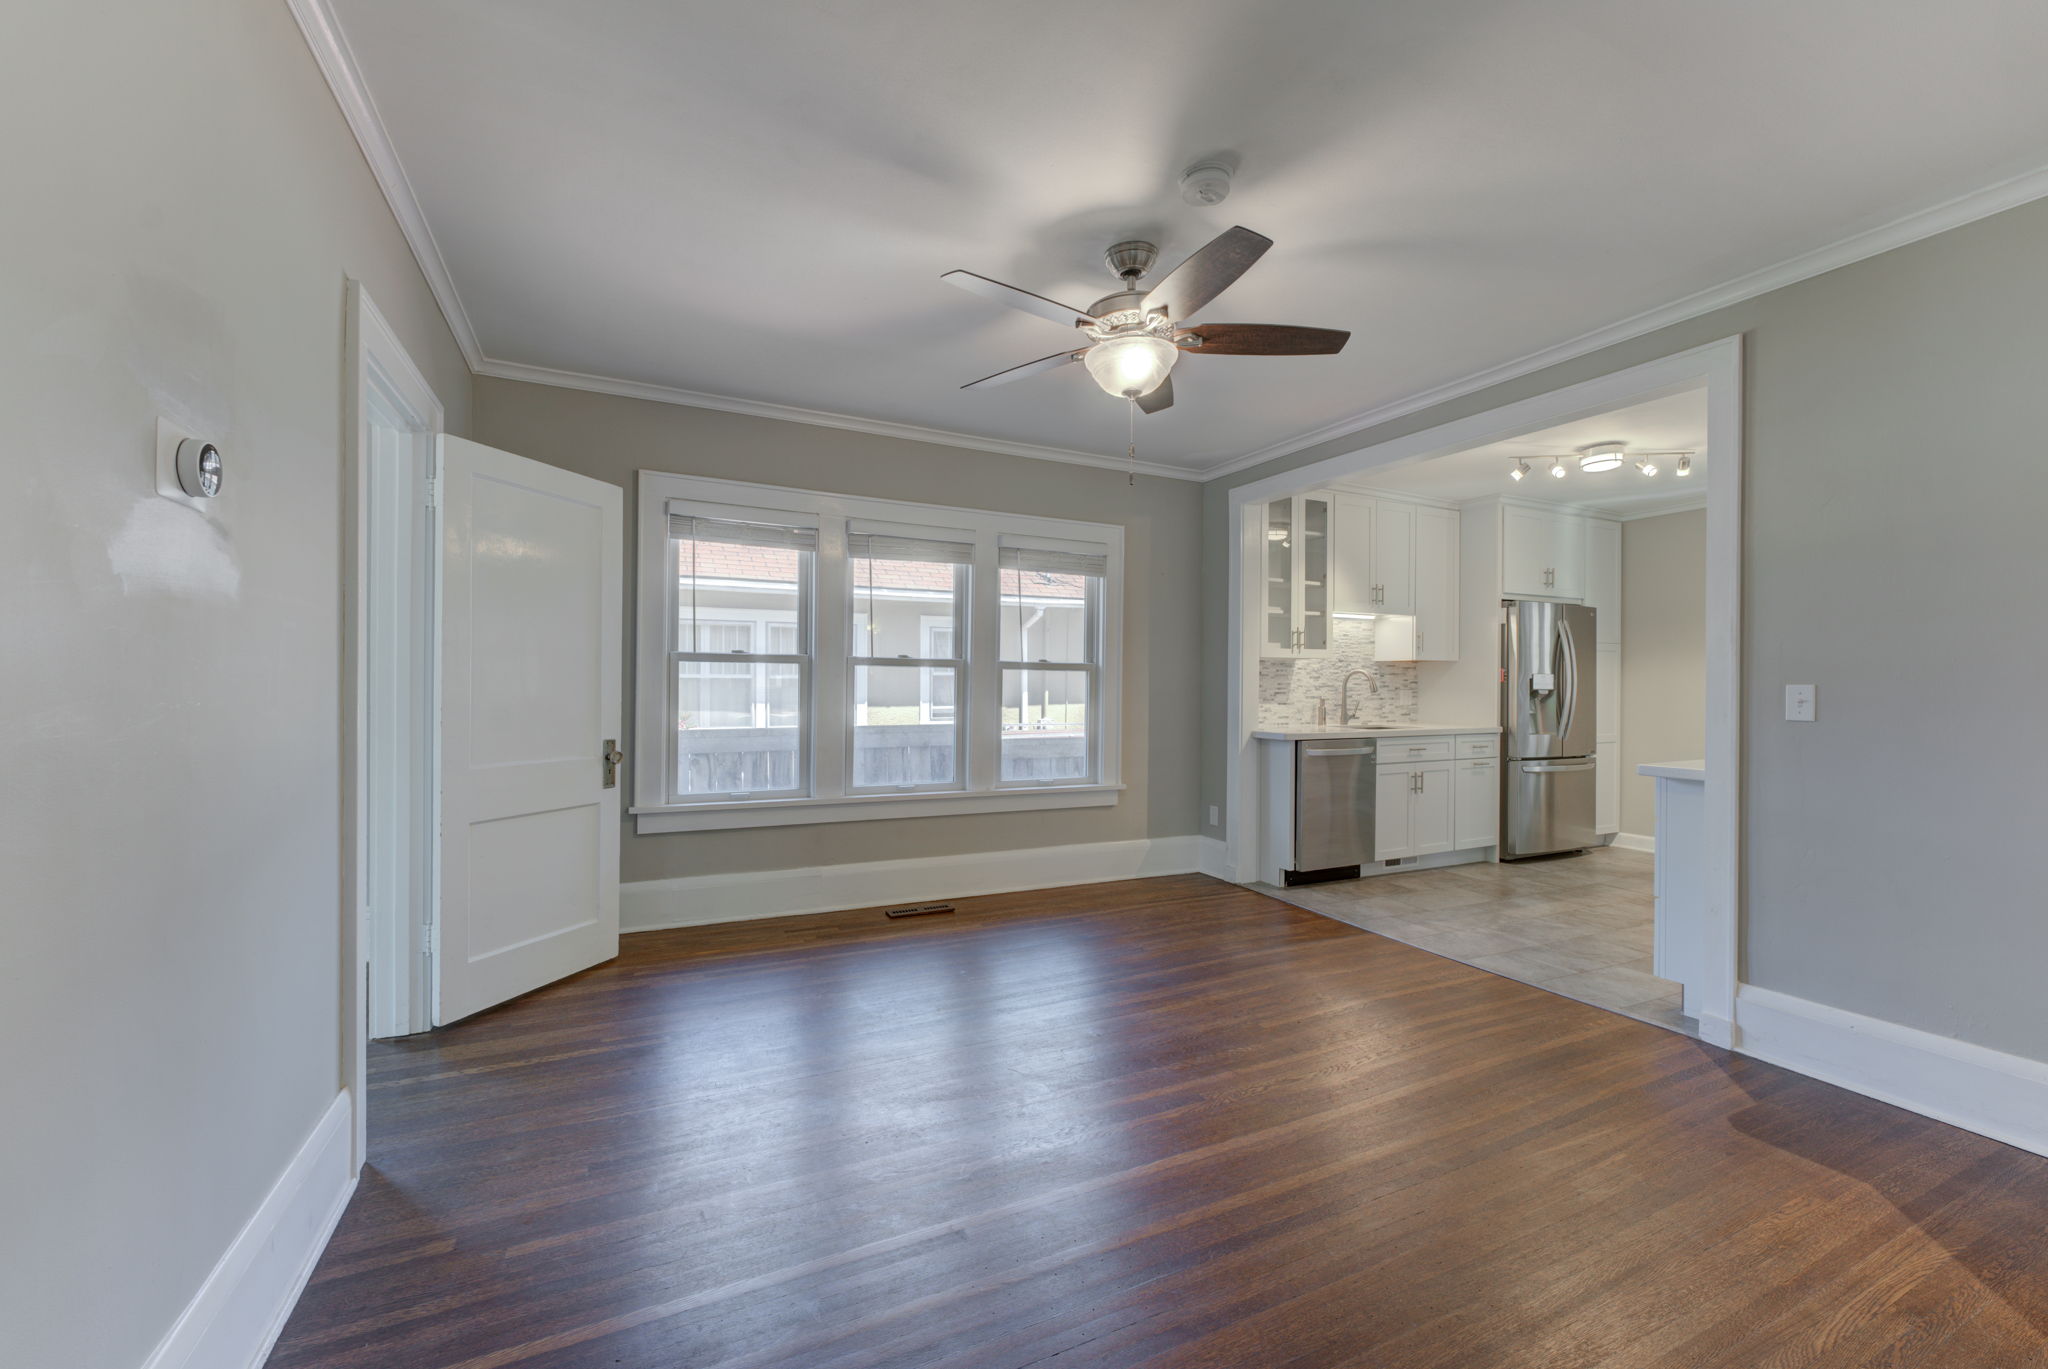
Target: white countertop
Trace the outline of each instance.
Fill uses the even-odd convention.
[[[1706,777],[1704,759],[1657,763],[1645,763],[1637,765],[1637,774],[1657,778],[1703,782]]]
[[[1474,733],[1498,734],[1501,730],[1498,724],[1418,724],[1378,727],[1313,727],[1290,730],[1258,730],[1251,735],[1258,740],[1285,742],[1325,739],[1385,737],[1394,736],[1467,734]]]

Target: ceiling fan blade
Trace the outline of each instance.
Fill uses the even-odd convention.
[[[1186,259],[1146,295],[1142,307],[1147,310],[1163,310],[1169,319],[1182,320],[1190,318],[1232,284],[1274,244],[1266,237],[1241,226],[1228,229]]]
[[[992,301],[1038,315],[1065,326],[1081,326],[1097,322],[1094,316],[1031,292],[963,270],[954,270],[943,274],[941,278],[965,290]]]
[[[1147,414],[1157,413],[1171,406],[1174,401],[1173,386],[1170,374],[1155,388],[1135,401],[1141,411]]]
[[[1064,351],[998,372],[961,386],[963,390],[987,387],[1006,383],[1058,367],[1076,360],[1080,354],[1075,351]]]
[[[1349,331],[1282,325],[1219,323],[1194,325],[1178,330],[1178,335],[1194,334],[1202,339],[1201,345],[1185,347],[1186,352],[1232,355],[1325,355],[1340,352],[1350,337]]]

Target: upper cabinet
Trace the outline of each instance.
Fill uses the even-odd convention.
[[[1501,510],[1501,552],[1502,590],[1503,596],[1579,600],[1585,594],[1585,520],[1576,514],[1506,503]]]
[[[1453,510],[1388,497],[1335,494],[1338,553],[1334,609],[1339,615],[1376,616],[1375,655],[1380,660],[1456,660],[1458,652],[1458,517]]]
[[[1328,653],[1331,643],[1336,537],[1332,497],[1321,493],[1278,498],[1266,504],[1264,554],[1265,622],[1261,656],[1290,658]]]
[[[1584,602],[1596,610],[1597,641],[1600,646],[1618,646],[1621,641],[1622,609],[1621,524],[1605,518],[1589,517],[1584,520],[1584,557],[1585,575]]]

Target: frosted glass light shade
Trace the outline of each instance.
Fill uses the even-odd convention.
[[[1165,340],[1147,333],[1108,338],[1095,344],[1084,356],[1084,365],[1100,387],[1113,396],[1135,399],[1151,392],[1166,378],[1179,354],[1177,348]]]

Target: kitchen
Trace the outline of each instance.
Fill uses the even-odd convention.
[[[1257,878],[1279,897],[1456,959],[1676,1030],[1693,1030],[1685,986],[1693,940],[1680,922],[1681,895],[1658,907],[1656,833],[1665,832],[1666,864],[1683,863],[1655,805],[1675,760],[1703,751],[1705,395],[1693,389],[1424,461],[1367,472],[1264,502],[1262,635],[1253,736],[1259,789]]]

